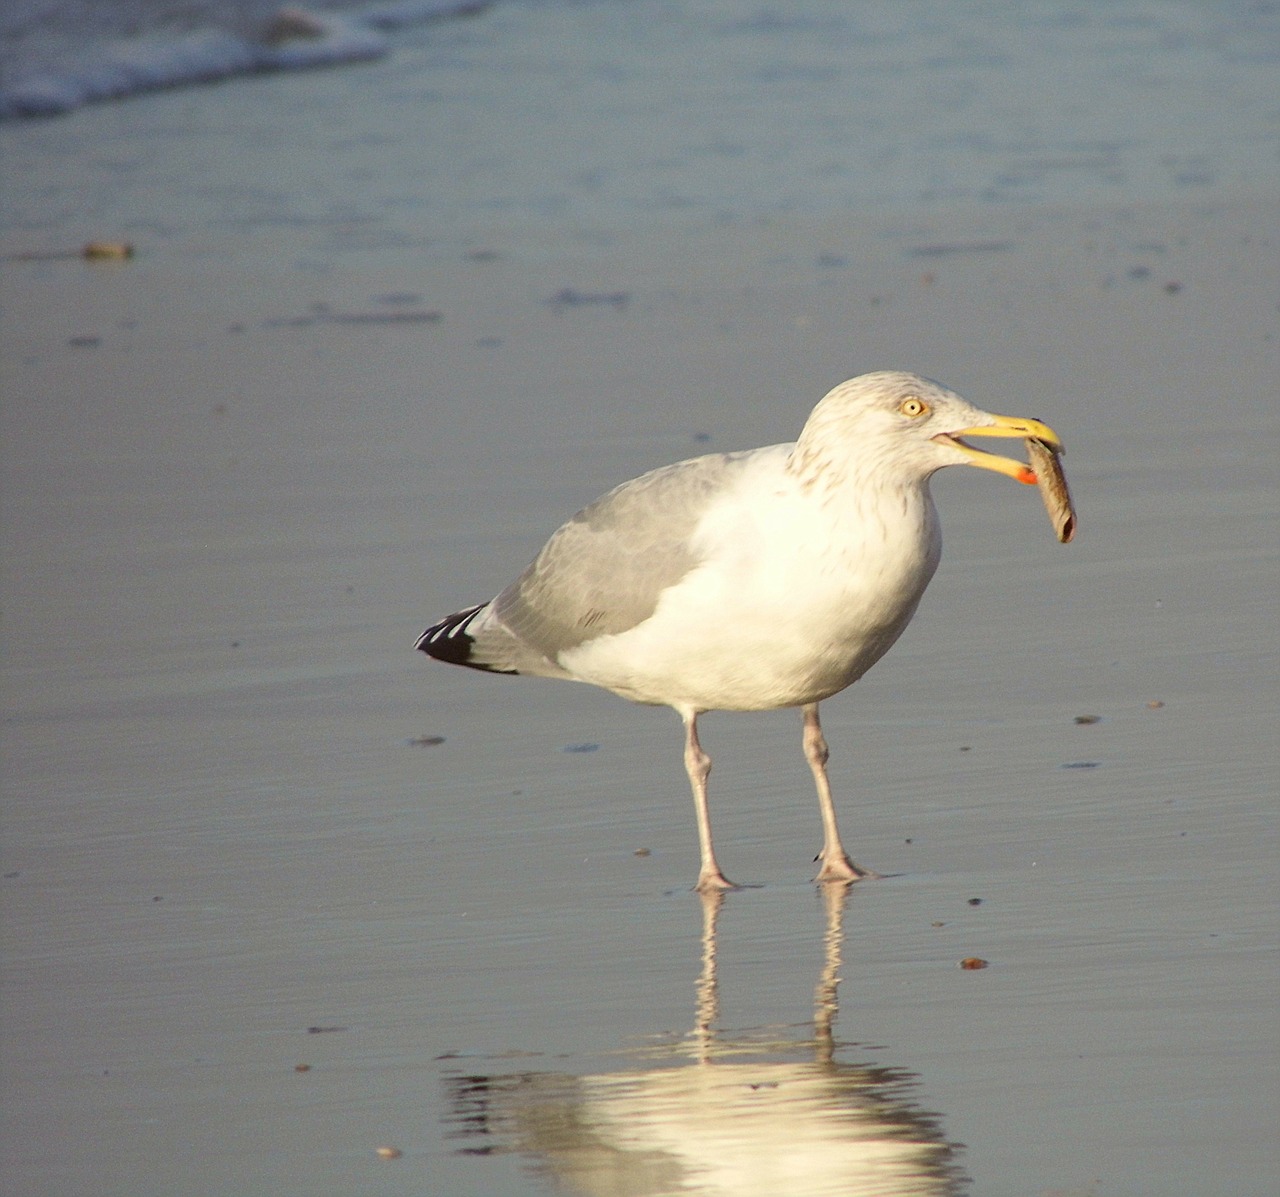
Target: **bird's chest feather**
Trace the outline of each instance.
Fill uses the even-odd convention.
[[[722,513],[718,521],[709,521],[707,541],[716,545],[693,583],[703,585],[716,611],[733,611],[802,628],[807,639],[819,628],[835,643],[859,640],[899,626],[914,610],[937,565],[941,545],[934,510],[926,492],[892,493],[873,505],[856,506],[834,499],[821,503],[804,494],[778,496],[775,502]]]
[[[726,505],[706,518],[694,542],[710,547],[698,565],[662,595],[651,618],[618,638],[596,642],[575,667],[599,683],[645,701],[670,701],[673,687],[690,706],[757,709],[815,701],[852,683],[891,646],[909,620],[937,563],[939,544],[930,504],[895,503],[881,510],[854,513],[828,509],[783,492],[768,503]]]

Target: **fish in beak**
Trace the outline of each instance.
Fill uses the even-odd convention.
[[[968,445],[962,437],[993,437],[1039,440],[1055,454],[1061,454],[1064,450],[1061,440],[1055,432],[1040,420],[996,415],[991,417],[992,423],[971,427],[952,433],[942,433],[932,438],[937,442],[951,445],[965,455],[966,463],[1004,474],[1025,485],[1036,485],[1037,475],[1030,465]]]

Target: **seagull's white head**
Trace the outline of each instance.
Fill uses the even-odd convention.
[[[860,375],[833,388],[813,410],[794,449],[793,465],[803,476],[876,477],[907,486],[921,483],[940,468],[951,465],[972,465],[1002,473],[1028,485],[1037,481],[1030,465],[965,444],[963,436],[1039,439],[1060,452],[1061,440],[1048,426],[1036,419],[996,415],[983,411],[936,382],[908,372],[882,371]]]

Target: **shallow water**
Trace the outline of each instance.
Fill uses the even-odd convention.
[[[428,85],[403,54],[369,68],[174,93],[3,128],[5,252],[72,250],[89,237],[129,237],[139,250],[130,262],[11,258],[0,264],[3,480],[3,1086],[0,1190],[63,1193],[476,1193],[741,1191],[784,1153],[805,1193],[1269,1194],[1275,1172],[1274,739],[1276,554],[1274,200],[1249,203],[1239,171],[1145,190],[1158,139],[1126,141],[1124,176],[1099,193],[997,204],[965,185],[957,200],[788,210],[771,168],[720,176],[707,203],[662,205],[652,162],[617,142],[623,110],[562,103],[587,157],[616,154],[615,187],[575,190],[555,139],[544,156],[506,151],[556,124],[551,105],[496,107],[516,64],[564,63],[567,25],[624,55],[616,30],[644,6],[507,7],[463,28]],[[1063,433],[1082,524],[1075,544],[1057,545],[1035,492],[975,471],[947,471],[935,484],[947,539],[942,568],[904,640],[859,685],[823,707],[838,803],[853,855],[889,876],[830,906],[808,881],[819,828],[795,714],[706,717],[714,818],[725,869],[751,887],[727,896],[714,923],[695,894],[696,844],[675,716],[563,684],[476,676],[421,660],[411,642],[428,621],[498,590],[568,513],[620,479],[685,455],[789,439],[826,387],[861,368],[917,367],[988,408],[1041,416]],[[494,154],[470,172],[445,169],[483,131]],[[500,45],[492,112],[473,55]],[[790,167],[817,157],[812,138],[797,137]],[[673,175],[700,178],[691,153]]]
[[[366,249],[493,248],[517,238],[555,253],[563,241],[591,246],[642,226],[697,230],[792,215],[1274,194],[1280,180],[1280,135],[1273,85],[1280,60],[1280,13],[1255,3],[789,5],[784,13],[734,3],[501,3],[469,19],[410,25],[395,33],[387,59],[335,71],[251,77],[176,94],[170,103],[132,102],[90,121],[76,114],[80,138],[28,121],[6,134],[6,157],[23,170],[30,154],[59,182],[59,206],[16,216],[28,229],[67,215],[69,196],[94,197],[93,214],[156,240],[214,225],[252,231],[359,222]],[[174,173],[172,163],[198,146],[205,169]]]
[[[261,273],[236,297],[162,264],[25,264],[22,318],[5,320],[12,403],[5,405],[5,1152],[10,1192],[55,1183],[60,1192],[542,1191],[605,1148],[661,1155],[666,1168],[705,1169],[706,1140],[674,1139],[674,1095],[619,1147],[616,1128],[691,1061],[704,933],[676,718],[562,684],[472,676],[416,659],[409,646],[426,619],[498,588],[567,509],[648,463],[786,434],[813,398],[798,385],[845,360],[850,319],[873,360],[899,360],[960,294],[986,288],[981,311],[929,340],[959,386],[998,407],[1033,409],[1065,430],[1082,531],[1072,547],[1057,546],[1034,493],[996,479],[942,476],[937,484],[948,540],[942,569],[905,641],[850,693],[825,705],[838,797],[853,854],[891,877],[855,888],[844,916],[839,1015],[827,1065],[815,1057],[814,1011],[830,927],[807,880],[818,827],[794,715],[707,717],[720,852],[732,877],[761,886],[728,896],[718,927],[718,1036],[734,1068],[800,1069],[800,1120],[817,1084],[854,1128],[866,1094],[896,1127],[927,1116],[930,1141],[983,1192],[1169,1192],[1190,1177],[1206,1192],[1265,1193],[1274,1163],[1270,858],[1274,655],[1255,639],[1275,578],[1270,479],[1241,469],[1236,426],[1253,419],[1265,364],[1259,353],[1272,313],[1231,299],[1265,291],[1265,262],[1240,250],[1249,216],[1161,223],[1148,213],[1135,236],[1191,245],[1153,259],[1187,282],[1175,297],[1151,279],[1104,286],[1117,258],[1056,217],[1017,254],[954,258],[929,285],[893,236],[856,249],[859,274],[803,264],[828,229],[793,230],[702,272],[652,246],[595,266],[637,293],[626,309],[548,305],[574,268],[474,262],[431,295],[444,314],[435,325],[280,321],[318,293],[337,311],[374,311],[413,274],[348,274],[318,290],[305,272]],[[494,1108],[475,1126],[476,1085],[494,1089]],[[1150,445],[1151,395],[1170,434]],[[1206,312],[1234,311],[1229,344]],[[579,1128],[549,1147],[545,1122]],[[1035,349],[1037,327],[1052,328],[1054,352]],[[988,359],[1000,323],[1007,351]]]

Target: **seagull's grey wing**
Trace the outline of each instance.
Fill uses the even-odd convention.
[[[695,528],[708,506],[723,491],[749,454],[711,454],[658,469],[624,484],[582,510],[556,532],[523,574],[494,600],[494,615],[513,635],[554,662],[562,652],[600,636],[624,632],[651,616],[663,591],[679,582],[700,560],[691,542]]]

